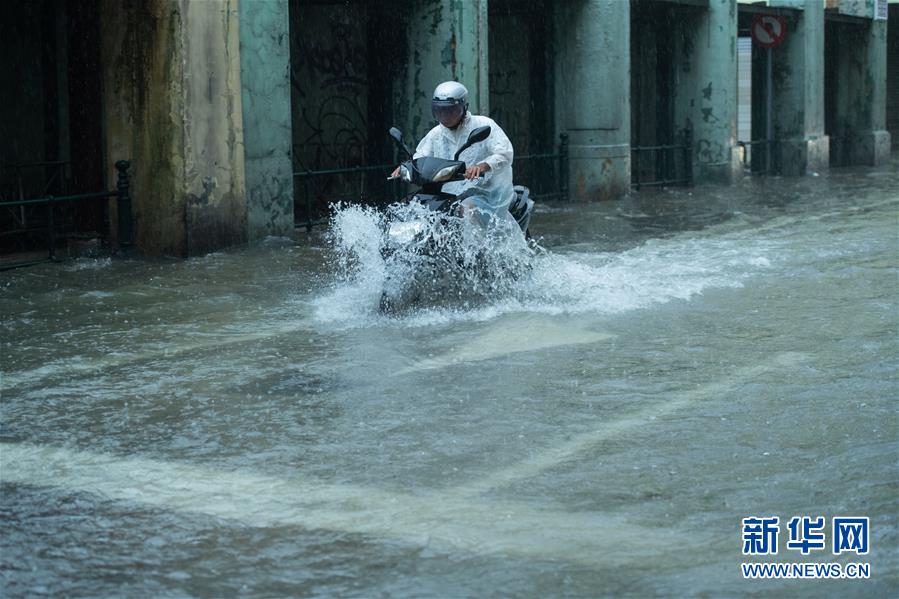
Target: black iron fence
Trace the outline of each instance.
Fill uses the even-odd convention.
[[[385,205],[404,199],[408,194],[408,186],[399,180],[386,180],[397,164],[378,164],[373,165],[298,171],[293,174],[295,185],[295,226],[311,231],[313,227],[328,222],[329,205],[340,202],[357,203],[367,205]],[[531,197],[539,201],[568,200],[568,136],[563,134],[556,152],[528,154],[514,157],[515,183],[531,187]]]
[[[536,201],[568,201],[568,173],[569,139],[567,134],[561,134],[558,147],[556,152],[528,154],[514,157],[516,183],[530,188],[532,198]]]
[[[402,189],[396,180],[388,181],[387,176],[396,166],[388,164],[373,165],[300,171],[293,173],[295,189],[295,227],[304,227],[310,232],[314,226],[326,223],[328,219],[328,206],[333,203],[344,202],[371,205],[389,204],[402,198]]]
[[[643,187],[675,185],[691,186],[693,182],[693,135],[692,130],[688,128],[683,133],[683,142],[679,144],[667,144],[648,146],[631,146],[631,186],[638,190]],[[652,178],[645,178],[644,169],[652,171]]]
[[[80,202],[117,197],[118,227],[118,242],[120,246],[128,246],[132,243],[130,186],[128,175],[129,161],[121,160],[114,164],[118,172],[116,190],[56,196],[47,194],[41,197],[8,201],[0,201],[0,210],[6,215],[4,229],[0,233],[4,237],[14,236],[39,235],[45,238],[47,250],[47,258],[31,259],[9,262],[0,262],[0,271],[50,261],[56,260],[57,241],[61,222],[56,213],[61,207]],[[44,206],[42,218],[35,215],[33,208]],[[25,209],[29,209],[29,218],[25,220],[24,213]]]
[[[50,194],[63,195],[67,192],[68,183],[70,178],[70,161],[42,161],[36,162],[0,165],[0,198],[24,200],[29,195],[45,196]],[[39,190],[36,194],[32,193],[35,189]]]

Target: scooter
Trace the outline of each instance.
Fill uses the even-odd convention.
[[[385,221],[385,241],[381,248],[382,255],[387,263],[397,268],[390,270],[403,272],[403,281],[388,275],[378,308],[383,312],[392,312],[422,300],[427,288],[441,288],[440,282],[447,277],[452,278],[468,265],[463,245],[465,223],[462,202],[466,198],[479,193],[475,187],[456,195],[443,191],[443,185],[451,181],[463,181],[467,165],[458,158],[467,148],[486,139],[492,130],[488,125],[474,129],[452,160],[430,157],[413,158],[413,153],[404,142],[400,130],[393,126],[389,131],[390,136],[408,158],[399,168],[399,178],[420,188],[409,195],[409,202],[415,209],[404,212],[394,211]],[[508,208],[525,239],[530,239],[529,225],[534,203],[526,186],[514,186],[515,197]]]

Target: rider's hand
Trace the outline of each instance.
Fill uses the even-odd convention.
[[[490,170],[490,166],[486,163],[480,163],[480,164],[473,166],[467,168],[465,172],[465,178],[469,180],[477,178],[481,176],[485,173]]]
[[[401,166],[397,166],[395,170],[392,173],[390,177],[391,179],[394,178],[398,178],[400,175]]]

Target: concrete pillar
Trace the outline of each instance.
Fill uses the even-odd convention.
[[[630,3],[607,0],[573,0],[557,3],[555,16],[556,76],[556,118],[560,131],[569,135],[569,193],[573,199],[584,201],[609,199],[626,193],[630,186]]]
[[[430,102],[434,88],[442,81],[457,80],[469,89],[471,111],[478,114],[489,115],[487,11],[487,0],[418,0],[410,6],[408,38],[409,42],[407,65],[402,73],[401,96],[398,103],[398,120],[402,125],[407,141],[414,143],[436,123],[431,114]]]
[[[887,129],[893,141],[899,139],[899,3],[889,5],[889,21],[894,24],[888,27],[887,40],[887,104],[886,108],[887,120]]]
[[[872,20],[868,37],[865,82],[870,94],[870,131],[865,124],[860,131],[862,162],[876,166],[886,164],[890,159],[891,137],[886,128],[887,76],[887,20]]]
[[[875,166],[884,163],[889,159],[890,145],[890,135],[886,130],[886,21],[860,20],[855,23],[840,23],[833,30],[836,39],[830,41],[832,64],[828,64],[834,87],[832,105],[832,132],[835,157],[840,164],[859,164]]]
[[[887,74],[887,21],[869,21],[867,30],[862,35],[860,47],[850,50],[847,54],[856,54],[861,60],[860,64],[854,61],[845,67],[848,77],[845,101],[838,104],[838,111],[845,116],[844,123],[849,139],[848,158],[851,163],[875,166],[888,163],[890,156],[890,135],[886,128]]]
[[[186,0],[150,0],[125,4],[117,0],[101,0],[101,26],[107,156],[131,159],[133,211],[137,247],[143,254],[190,256],[247,241],[247,217],[244,165],[237,0],[203,3]],[[114,202],[111,208],[110,223],[117,223]],[[111,165],[108,180],[116,180]]]
[[[675,75],[675,118],[679,128],[679,138],[683,141],[683,129],[691,127],[693,134],[693,173],[695,182],[730,183],[742,174],[741,159],[735,150],[737,118],[737,65],[736,42],[738,30],[736,0],[709,0],[708,8],[689,18],[685,16],[672,26],[677,27],[675,54],[679,63]]]
[[[887,20],[876,20],[880,3],[873,0],[827,0],[827,7],[852,19],[835,19],[828,23],[828,38],[826,42],[828,54],[827,68],[830,81],[827,91],[827,97],[832,107],[828,115],[831,132],[831,152],[837,164],[883,165],[889,158],[891,136],[886,129],[887,80]]]
[[[824,4],[817,1],[807,2],[803,0],[783,0],[770,2],[772,6],[784,6],[804,9],[795,12],[796,16],[792,26],[787,26],[787,34],[783,43],[772,50],[773,64],[773,119],[775,144],[773,148],[774,170],[783,175],[804,175],[810,171],[817,172],[829,168],[829,138],[824,132]]]
[[[239,3],[240,31],[240,65],[246,175],[248,235],[250,242],[270,235],[285,236],[292,233],[294,225],[293,186],[291,152],[292,148],[289,20],[287,0],[249,1],[245,0]]]

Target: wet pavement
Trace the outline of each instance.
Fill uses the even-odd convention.
[[[324,233],[184,261],[88,259],[0,273],[2,373],[0,411],[0,579],[4,596],[206,596],[255,595],[546,596],[742,594],[891,596],[899,587],[898,357],[899,174],[895,160],[887,169],[844,169],[801,179],[747,179],[734,187],[642,192],[622,201],[595,205],[540,205],[531,227],[543,248],[528,272],[490,297],[384,315],[377,313],[377,253],[346,257]],[[752,515],[871,517],[870,580],[744,581],[742,556],[741,519]],[[776,562],[856,563],[856,555],[801,555],[785,548],[785,526]],[[334,234],[358,248],[370,226],[362,215]]]

